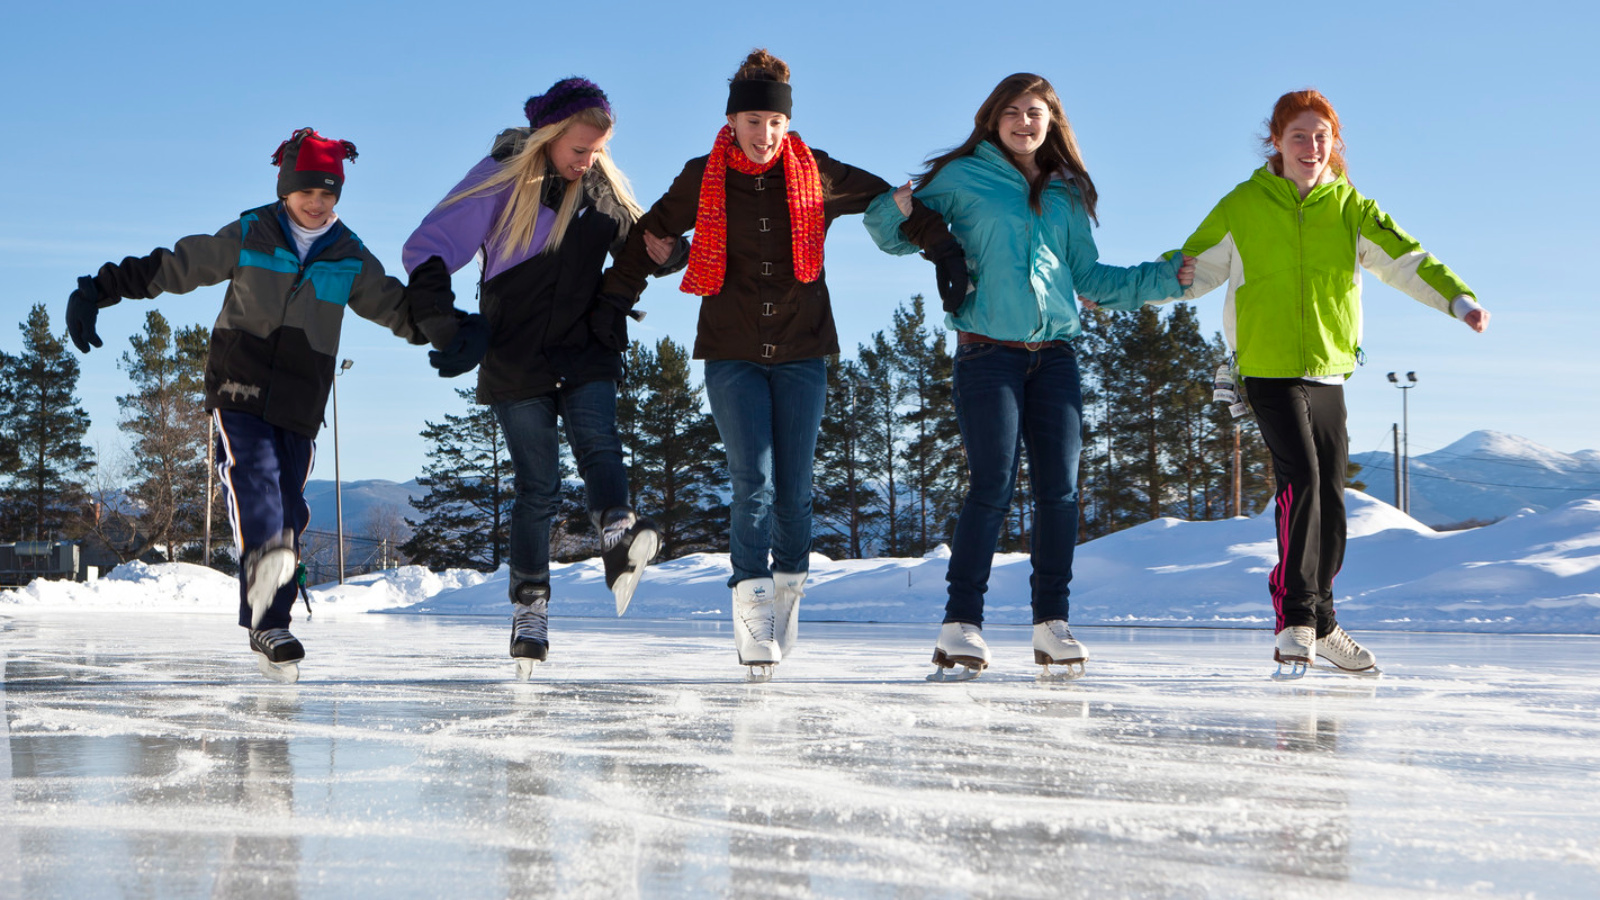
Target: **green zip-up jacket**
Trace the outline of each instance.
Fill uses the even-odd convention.
[[[1459,297],[1474,297],[1471,288],[1340,175],[1317,186],[1302,200],[1297,186],[1264,166],[1224,197],[1183,245],[1182,253],[1197,258],[1195,279],[1181,299],[1195,299],[1228,281],[1224,310],[1226,339],[1237,354],[1237,371],[1247,377],[1289,378],[1349,375],[1357,364],[1362,332],[1361,268],[1369,269],[1385,283],[1453,317],[1452,303]]]

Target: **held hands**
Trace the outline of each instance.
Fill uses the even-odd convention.
[[[66,314],[68,330],[71,341],[80,352],[87,354],[92,347],[103,347],[103,342],[97,333],[96,327],[99,305],[98,292],[91,277],[83,276],[78,279],[78,287],[69,297]]]
[[[893,194],[894,203],[903,216],[909,217],[912,212],[911,198],[913,190],[913,183],[909,178],[906,184],[896,189]]]
[[[666,265],[672,254],[677,242],[676,238],[670,237],[660,237],[645,229],[644,240],[649,258],[659,267]]]
[[[1196,268],[1196,258],[1191,256],[1183,255],[1181,264],[1176,274],[1178,282],[1181,287],[1188,288],[1193,285]]]
[[[937,246],[924,252],[923,256],[935,263],[937,285],[944,311],[953,314],[957,314],[965,302],[969,291],[970,280],[964,251],[958,241],[952,238]]]
[[[441,350],[431,350],[428,355],[430,364],[439,372],[441,377],[452,378],[468,372],[479,364],[487,352],[490,334],[488,324],[481,314],[473,313],[465,316],[460,320],[455,336],[450,345]]]
[[[596,296],[588,317],[589,328],[598,343],[609,350],[620,353],[625,351],[628,343],[626,321],[627,317],[642,318],[643,312],[634,312],[630,301],[618,295],[602,293]]]

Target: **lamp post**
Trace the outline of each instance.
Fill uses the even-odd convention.
[[[1395,372],[1386,373],[1388,381],[1402,391],[1403,403],[1403,414],[1401,434],[1402,455],[1398,468],[1400,478],[1397,490],[1397,506],[1404,512],[1409,514],[1410,483],[1409,472],[1409,436],[1408,413],[1408,391],[1416,386],[1418,380],[1415,371],[1408,371],[1405,375],[1407,383],[1401,383]]]
[[[339,435],[337,389],[338,377],[353,366],[353,361],[345,358],[340,364],[332,384],[335,478],[336,482],[337,559],[338,569],[338,583],[343,584],[345,576],[345,544],[342,511],[342,481],[340,471]]]

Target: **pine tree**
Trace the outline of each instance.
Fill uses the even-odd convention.
[[[58,540],[86,506],[85,481],[96,468],[92,450],[82,442],[91,422],[74,395],[80,370],[78,360],[68,352],[62,340],[51,333],[48,313],[44,304],[35,304],[22,325],[23,353],[0,359],[0,471],[5,472],[0,497],[0,519],[6,523],[2,534],[37,540]]]
[[[945,333],[940,329],[927,329],[923,296],[915,295],[908,310],[903,304],[894,314],[894,357],[900,381],[904,388],[905,410],[900,418],[908,435],[901,456],[906,468],[906,483],[911,495],[913,536],[905,550],[919,557],[940,542],[949,541],[965,490],[965,463],[954,406],[952,388],[954,359],[945,347]]]
[[[131,350],[123,354],[119,366],[129,373],[135,392],[117,398],[122,411],[121,429],[133,436],[130,454],[133,480],[128,493],[138,508],[140,535],[130,544],[116,548],[122,560],[139,558],[151,549],[164,546],[167,560],[178,560],[180,545],[198,540],[205,507],[206,451],[209,433],[204,404],[204,364],[209,332],[204,326],[191,326],[175,332],[159,311],[149,310],[143,333],[130,337]]]
[[[656,521],[662,532],[662,558],[670,559],[693,553],[726,548],[726,532],[729,510],[720,498],[728,483],[725,458],[713,418],[704,410],[703,389],[691,384],[688,349],[664,337],[650,350],[635,341],[629,352],[630,386],[626,402],[626,445],[631,452],[630,487],[635,506]]]
[[[865,451],[867,425],[864,419],[867,393],[860,366],[834,355],[827,358],[827,397],[818,442],[816,471],[813,494],[814,547],[817,551],[834,558],[864,558],[871,530],[876,527],[879,516],[878,499],[869,483]]]
[[[436,568],[472,568],[495,571],[508,557],[511,506],[515,500],[513,470],[498,421],[491,407],[473,404],[474,390],[461,388],[456,394],[472,405],[466,415],[445,415],[443,423],[426,422],[421,435],[430,445],[425,473],[417,482],[429,491],[422,499],[412,498],[413,506],[425,515],[421,522],[405,520],[414,529],[411,539],[401,546],[401,551],[418,564]]]
[[[903,442],[900,419],[900,407],[906,389],[896,370],[895,352],[882,331],[874,333],[872,346],[858,346],[861,399],[860,409],[864,426],[861,445],[869,481],[875,489],[879,510],[875,549],[878,555],[897,556],[903,553],[907,526],[902,509],[902,485],[899,447]]]

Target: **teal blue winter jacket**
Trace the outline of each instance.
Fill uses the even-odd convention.
[[[1132,310],[1147,301],[1165,299],[1182,293],[1175,276],[1182,258],[1164,259],[1127,268],[1100,264],[1088,214],[1068,176],[1051,179],[1041,198],[1042,212],[1035,213],[1028,204],[1029,185],[1022,174],[992,143],[982,142],[972,155],[953,160],[914,196],[941,215],[965,251],[972,282],[967,301],[956,314],[946,314],[945,327],[999,339],[1031,342],[1075,338],[1081,331],[1076,299],[1079,294],[1110,309]],[[881,250],[904,256],[919,249],[900,235],[899,225],[905,220],[888,192],[872,202],[864,223]]]

